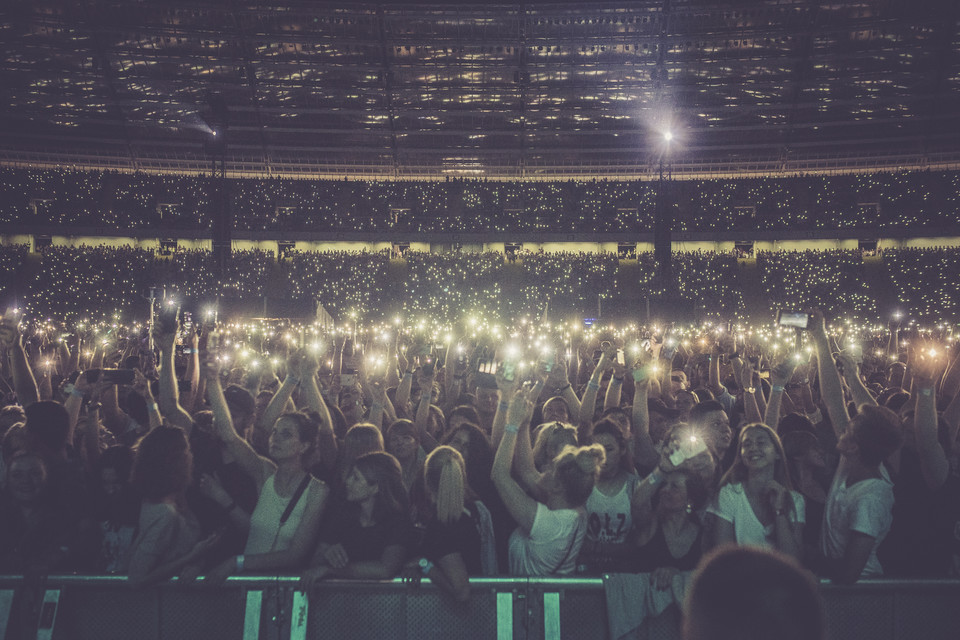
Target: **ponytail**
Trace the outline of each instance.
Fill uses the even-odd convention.
[[[435,496],[437,518],[443,524],[450,524],[456,522],[463,513],[466,493],[465,463],[460,453],[448,446],[440,446],[433,450],[427,459],[424,468],[426,488]]]

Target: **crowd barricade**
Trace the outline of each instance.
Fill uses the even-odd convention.
[[[77,640],[91,639],[184,640],[305,640],[309,638],[366,639],[370,638],[535,640],[600,639],[609,637],[604,585],[600,578],[474,578],[470,601],[460,604],[443,595],[425,579],[418,587],[401,581],[327,581],[313,587],[308,594],[301,591],[296,576],[231,577],[224,586],[206,587],[201,580],[186,586],[175,582],[136,591],[120,576],[52,576],[37,580],[0,575],[0,639]],[[847,587],[821,583],[830,638],[883,640],[956,638],[960,623],[960,580],[878,580]],[[657,616],[649,617],[630,638],[676,640],[680,638],[680,611],[673,605]]]

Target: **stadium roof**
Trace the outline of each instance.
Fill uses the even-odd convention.
[[[953,0],[874,0],[823,2],[800,0],[653,0],[609,2],[435,3],[294,2],[266,3],[235,0],[12,0],[0,8],[1,48],[0,163],[63,164],[125,170],[192,172],[209,170],[212,157],[224,153],[228,174],[341,176],[390,179],[465,176],[498,178],[649,177],[657,174],[661,157],[675,176],[867,170],[900,167],[958,167],[960,159],[960,3]],[[676,136],[667,146],[662,135],[669,129]]]

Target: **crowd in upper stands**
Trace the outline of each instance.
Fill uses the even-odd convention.
[[[151,286],[172,288],[185,298],[211,300],[219,296],[242,299],[283,298],[317,301],[335,317],[352,312],[362,314],[427,313],[446,321],[467,311],[478,310],[496,316],[542,315],[545,309],[564,310],[590,318],[607,306],[640,305],[643,299],[671,294],[695,302],[695,315],[706,318],[731,318],[744,316],[744,283],[734,254],[711,252],[674,253],[672,259],[677,288],[672,292],[655,278],[657,266],[652,253],[640,253],[635,259],[620,260],[612,253],[518,251],[510,259],[498,251],[429,253],[405,250],[402,260],[391,262],[389,251],[287,251],[279,261],[273,251],[239,250],[231,253],[222,276],[218,274],[215,256],[208,250],[178,249],[167,254],[140,248],[96,246],[43,248],[37,277],[19,282],[24,307],[40,314],[68,317],[98,309],[126,313],[138,305]],[[829,316],[866,322],[876,318],[879,311],[868,287],[860,250],[757,252],[762,292],[771,309],[821,307]],[[960,276],[960,250],[955,248],[885,249],[882,258],[903,311],[928,320],[956,317],[960,307],[954,284]],[[0,264],[8,274],[18,273],[28,252],[24,245],[0,246]],[[18,278],[0,280],[0,298],[12,296]]]
[[[225,179],[222,194],[239,230],[281,232],[551,232],[555,233],[648,232],[653,228],[658,186],[656,181],[622,181],[504,182],[475,180],[366,182],[339,180],[260,179]],[[811,231],[857,229],[949,229],[960,221],[960,173],[918,171],[832,176],[810,176],[670,181],[665,191],[675,231]],[[209,230],[220,201],[219,183],[206,176],[174,176],[69,170],[0,168],[0,222],[28,226],[76,226],[93,228]]]

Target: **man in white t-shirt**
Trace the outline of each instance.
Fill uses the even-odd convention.
[[[893,485],[882,462],[898,449],[902,442],[899,420],[893,412],[886,408],[872,405],[862,405],[839,440],[837,447],[842,457],[827,497],[821,534],[821,550],[832,565],[830,569],[835,581],[843,583],[852,583],[861,578],[878,577],[882,575],[882,568],[877,558],[877,549],[890,530],[894,500]]]
[[[892,522],[893,486],[882,464],[904,443],[899,418],[892,410],[877,405],[857,374],[856,364],[848,359],[844,360],[845,374],[851,395],[859,405],[857,414],[851,419],[848,414],[839,372],[835,364],[823,316],[814,310],[809,316],[808,329],[816,349],[822,399],[838,440],[837,447],[841,459],[827,497],[821,535],[821,549],[828,563],[827,572],[838,583],[853,584],[862,577],[875,577],[883,574],[875,552],[889,531]]]

